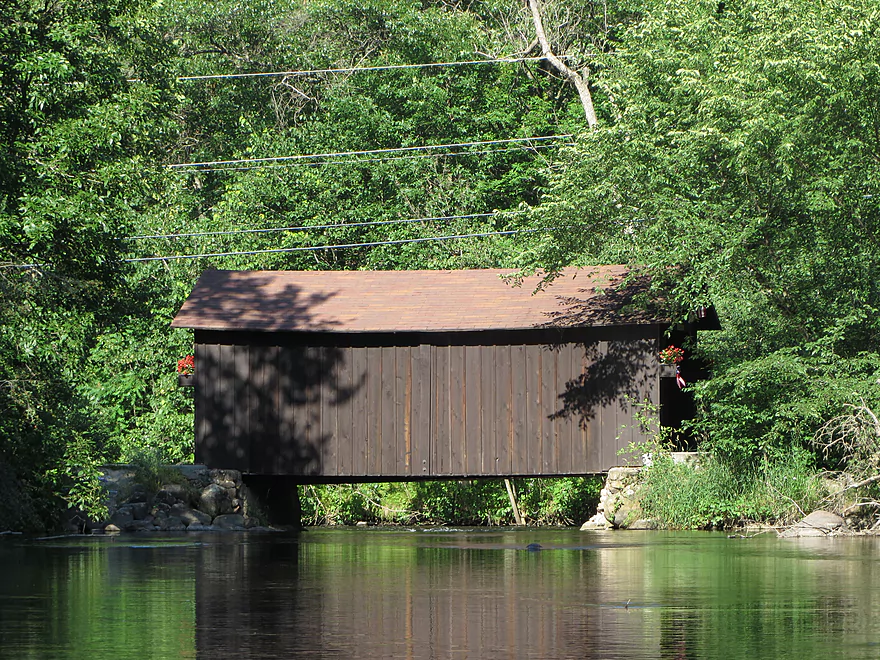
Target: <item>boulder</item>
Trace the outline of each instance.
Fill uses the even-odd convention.
[[[192,509],[183,504],[175,504],[169,512],[169,515],[180,519],[184,525],[199,524],[206,525],[210,525],[212,517],[206,513]]]
[[[606,489],[613,491],[621,490],[628,485],[636,482],[641,471],[641,467],[617,467],[609,469],[606,482]]]
[[[806,525],[829,531],[835,530],[845,526],[845,521],[841,516],[827,511],[819,510],[811,513],[800,521],[799,525]]]
[[[130,507],[132,512],[133,518],[136,520],[141,520],[147,517],[150,511],[150,508],[146,501],[142,501],[131,503]]]
[[[659,528],[656,522],[649,519],[641,518],[636,520],[629,525],[627,529],[632,530],[654,530]]]
[[[173,493],[165,488],[163,488],[157,492],[153,499],[154,507],[163,504],[170,506],[174,504],[178,501],[178,497]]]
[[[146,503],[148,499],[148,492],[146,487],[140,484],[135,484],[132,488],[128,500],[131,503]]]
[[[162,525],[160,529],[163,531],[186,531],[186,526],[180,518],[175,516],[170,516],[164,520]]]
[[[125,527],[125,531],[130,532],[137,532],[154,531],[156,528],[152,521],[144,519],[145,520],[133,520]]]
[[[193,523],[188,525],[186,529],[188,532],[209,531],[214,531],[217,529],[211,525],[205,525],[197,523]]]
[[[222,514],[215,517],[212,524],[215,528],[223,530],[245,530],[245,522],[244,517],[239,514]]]
[[[134,519],[132,508],[128,506],[122,506],[112,515],[109,521],[112,525],[116,526],[118,530],[125,529]]]
[[[259,518],[253,517],[244,516],[244,526],[248,529],[252,529],[261,526],[261,522]]]
[[[225,488],[213,483],[205,488],[201,493],[199,500],[199,509],[209,515],[213,518],[219,515],[230,513],[232,509],[231,500]]]
[[[830,512],[820,510],[811,513],[793,526],[783,531],[780,535],[785,538],[810,537],[826,536],[835,532],[843,531],[847,530],[846,523],[842,517]]]
[[[116,534],[121,532],[121,530],[116,524],[110,523],[104,527],[104,532],[110,534]]]
[[[153,524],[157,527],[161,529],[165,523],[169,516],[167,512],[162,510],[154,510],[151,516]]]
[[[632,523],[641,518],[641,510],[639,504],[633,500],[625,498],[619,498],[617,505],[613,510],[611,521],[615,528],[628,529]]]
[[[598,513],[582,525],[580,529],[581,531],[596,530],[604,530],[610,528],[610,524],[602,513]]]
[[[171,505],[165,503],[161,503],[153,506],[150,511],[150,515],[154,516],[163,514],[167,515],[168,511],[171,509]]]
[[[167,484],[163,486],[162,490],[172,495],[177,501],[188,502],[190,498],[190,494],[187,488],[181,484]],[[175,502],[170,502],[168,503],[172,504]]]
[[[235,488],[237,484],[241,484],[241,473],[236,470],[213,469],[209,471],[209,475],[211,482],[222,486],[226,488]]]

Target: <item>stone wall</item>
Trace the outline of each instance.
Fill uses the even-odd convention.
[[[135,467],[127,465],[114,465],[104,467],[102,481],[107,491],[108,519],[92,525],[93,531],[103,531],[108,533],[142,531],[225,531],[266,530],[264,517],[259,510],[255,499],[242,482],[241,472],[233,470],[215,470],[202,465],[166,466],[163,470],[163,475],[170,478],[157,489],[143,484]]]
[[[657,529],[656,523],[644,517],[640,505],[640,474],[643,466],[615,467],[608,471],[605,484],[600,493],[600,499],[596,515],[582,525],[581,530],[614,529],[630,529],[634,530]],[[699,464],[699,452],[672,452],[671,457],[675,463]],[[650,456],[644,456],[646,464],[650,465]]]
[[[639,475],[642,467],[615,467],[608,471],[605,484],[600,493],[600,501],[595,515],[581,527],[582,530],[609,529],[654,529],[654,524],[643,518],[639,504]]]

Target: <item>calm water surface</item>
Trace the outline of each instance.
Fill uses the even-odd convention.
[[[298,535],[228,535],[130,536],[41,540],[0,537],[0,657],[105,660],[163,658],[541,658],[718,658],[877,659],[880,654],[880,538],[777,539],[768,535],[746,540],[706,533],[582,532],[574,530],[312,529]],[[540,543],[542,551],[527,551],[529,543]]]

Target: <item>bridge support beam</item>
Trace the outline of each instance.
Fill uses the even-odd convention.
[[[264,475],[242,474],[242,480],[257,501],[261,510],[265,512],[268,518],[268,522],[273,525],[298,528],[302,528],[301,513],[301,506],[298,488],[298,484],[294,478],[282,475]]]

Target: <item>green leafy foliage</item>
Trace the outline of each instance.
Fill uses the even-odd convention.
[[[708,454],[696,464],[675,463],[668,453],[655,454],[653,464],[642,472],[643,498],[639,501],[645,515],[665,526],[675,529],[701,529],[722,528],[754,522],[784,524],[794,522],[817,506],[826,493],[821,486],[809,454],[797,452],[783,460],[769,461],[745,469],[739,465],[733,465]]]
[[[3,63],[0,72],[0,121],[4,127],[0,155],[0,285],[0,320],[0,456],[45,491],[65,496],[71,505],[99,509],[96,465],[116,453],[108,422],[83,389],[89,378],[89,354],[98,337],[113,326],[128,305],[121,237],[151,198],[150,177],[143,176],[144,159],[154,157],[155,136],[163,130],[163,91],[149,85],[164,50],[135,2],[58,2],[45,5],[22,0],[6,6],[0,32]],[[126,79],[143,72],[142,83]]]
[[[494,479],[449,481],[429,481],[343,485],[306,486],[302,491],[303,521],[307,524],[354,524],[358,522],[389,524],[474,525],[510,525],[516,522],[503,480]],[[601,487],[601,478],[511,479],[521,513],[529,524],[556,525],[570,525],[585,520],[595,511]]]
[[[811,3],[749,0],[724,3],[643,3],[641,16],[626,28],[594,84],[604,95],[602,128],[582,137],[554,168],[534,222],[581,226],[545,237],[526,262],[552,268],[572,263],[628,262],[652,274],[654,287],[682,318],[698,306],[716,305],[724,330],[700,335],[699,354],[712,369],[713,378],[694,390],[702,409],[693,431],[735,462],[758,464],[767,455],[780,456],[801,445],[846,402],[878,398],[878,253],[877,100],[880,87],[878,16],[874,2]]]

